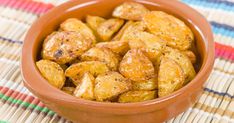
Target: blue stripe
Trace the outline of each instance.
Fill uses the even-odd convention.
[[[203,1],[212,2],[213,3],[220,4],[224,4],[228,6],[234,6],[234,2],[229,1],[225,0],[202,0]],[[200,1],[201,1],[201,0],[200,0]]]
[[[226,96],[232,99],[233,97],[234,99],[234,96],[230,95],[229,93],[223,92],[219,92],[212,90],[208,88],[204,88],[204,90],[221,96]]]
[[[219,9],[227,11],[233,11],[234,13],[234,2],[231,2],[223,0],[183,0],[181,1],[187,4],[199,6],[212,8]]]
[[[217,23],[218,22],[211,21],[210,23],[212,26],[212,30],[215,34],[219,34],[229,37],[234,38],[234,27],[229,25]]]
[[[8,41],[9,42],[14,43],[23,44],[23,42],[22,41],[18,41],[7,38],[3,37],[0,36],[0,40]]]

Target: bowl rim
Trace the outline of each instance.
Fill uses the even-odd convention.
[[[92,101],[81,99],[76,98],[61,91],[51,86],[40,74],[35,65],[35,62],[33,58],[32,51],[28,52],[29,48],[32,50],[34,46],[35,39],[39,33],[34,34],[38,29],[40,25],[40,21],[45,21],[48,16],[52,16],[53,12],[58,12],[60,8],[64,8],[66,6],[71,6],[79,4],[83,4],[91,1],[89,0],[77,0],[79,1],[73,0],[75,1],[70,1],[52,9],[37,20],[31,27],[26,36],[23,44],[21,62],[21,72],[25,86],[32,92],[39,97],[42,97],[48,100],[52,100],[59,104],[69,104],[72,106],[76,105],[93,107],[106,108],[111,108],[115,109],[120,108],[126,108],[124,107],[133,108],[146,107],[152,105],[159,105],[155,107],[161,108],[161,106],[166,106],[173,100],[171,99],[181,96],[185,96],[190,94],[188,93],[184,93],[185,91],[190,90],[192,91],[195,88],[204,83],[205,82],[200,80],[207,79],[212,69],[214,62],[214,45],[213,36],[210,25],[207,21],[202,15],[192,8],[178,1],[161,1],[161,3],[176,6],[177,9],[181,8],[189,10],[182,12],[192,14],[204,24],[203,25],[206,29],[206,35],[202,35],[202,39],[207,42],[207,46],[206,53],[204,57],[204,61],[199,71],[196,76],[192,81],[182,88],[178,90],[167,96],[161,98],[157,98],[152,100],[140,102],[130,103],[108,103],[102,102]],[[41,82],[41,87],[32,84],[32,81]],[[44,92],[51,89],[51,92],[46,93]],[[99,1],[105,1],[103,0],[96,0]],[[146,0],[146,2],[150,2],[148,1]],[[156,3],[157,1],[153,1]],[[43,87],[43,89],[40,88]]]

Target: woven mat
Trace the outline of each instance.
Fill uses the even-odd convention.
[[[65,0],[39,0],[35,1],[27,0],[0,0],[0,76],[0,122],[34,123],[38,122],[70,122],[50,110],[41,102],[35,97],[23,86],[20,74],[19,62],[23,40],[27,31],[32,23],[41,15],[53,7],[67,1]],[[230,122],[234,122],[234,0],[181,0],[185,3],[194,8],[204,15],[209,21],[212,26],[215,38],[216,58],[214,68],[209,78],[204,87],[204,93],[195,105],[187,110],[187,111],[172,119],[167,123],[197,123],[210,122],[214,123],[223,122],[223,123]]]

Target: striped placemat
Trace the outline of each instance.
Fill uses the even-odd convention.
[[[65,0],[0,0],[0,76],[0,122],[34,123],[49,122],[69,122],[69,121],[59,116],[55,113],[47,108],[42,102],[35,97],[23,86],[20,74],[19,62],[23,40],[27,31],[32,23],[41,15],[53,7],[67,1]],[[215,38],[216,58],[214,68],[209,78],[204,87],[204,93],[195,105],[187,110],[187,111],[172,119],[168,123],[205,123],[209,122],[216,123],[220,122],[225,123],[234,123],[234,0],[181,0],[185,3],[194,8],[204,15],[209,21],[212,26]]]

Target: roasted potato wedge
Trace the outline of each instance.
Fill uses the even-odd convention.
[[[149,31],[167,42],[167,45],[180,50],[186,50],[190,48],[194,39],[194,37],[192,32],[190,29],[184,22],[173,16],[161,11],[152,11],[148,13],[143,17],[143,21],[146,25]]]
[[[96,44],[96,47],[103,48],[108,48],[112,51],[120,55],[124,55],[129,49],[129,47],[128,42],[124,41],[113,41],[111,42],[103,42]]]
[[[110,101],[115,97],[116,97],[120,94],[130,90],[132,86],[130,81],[122,76],[122,75],[117,72],[109,72],[105,74],[98,75],[95,81],[95,86],[94,93],[97,101]]]
[[[53,86],[59,89],[61,89],[62,88],[64,84],[66,79],[64,73],[63,69],[61,68],[59,64],[56,63],[49,60],[41,60],[36,62],[36,65],[43,77]]]
[[[84,23],[80,20],[75,18],[70,18],[66,20],[60,25],[61,30],[66,31],[75,31],[81,33],[86,37],[92,40],[92,43],[95,44],[96,42],[96,37],[94,35],[92,30]]]
[[[185,50],[187,51],[182,51],[182,53],[188,57],[190,59],[191,63],[195,64],[196,63],[196,59],[197,59],[195,54],[191,51],[189,50]]]
[[[112,16],[128,20],[141,20],[144,15],[145,14],[149,12],[149,10],[141,4],[134,2],[126,2],[120,5],[115,8],[112,14]]]
[[[144,30],[146,29],[145,25],[141,22],[136,22],[132,24],[131,24],[125,31],[121,39],[122,40],[129,42],[129,47],[132,49],[137,49],[135,48],[141,49],[146,56],[153,62],[156,61],[161,54],[162,51],[166,45],[166,42],[162,40],[156,36],[145,31]]]
[[[93,16],[89,15],[87,16],[86,17],[86,22],[88,26],[92,29],[94,34],[96,37],[96,41],[98,42],[102,41],[98,35],[97,32],[97,30],[100,24],[106,21],[107,20],[103,18],[98,16]]]
[[[172,47],[169,52],[165,54],[165,57],[167,57],[177,62],[181,67],[184,73],[185,77],[185,83],[183,84],[187,84],[190,81],[195,77],[196,73],[192,64],[189,58],[184,54],[180,51],[176,49],[172,49]]]
[[[105,73],[108,71],[109,71],[109,69],[105,63],[104,62],[96,61],[84,61],[86,62],[82,62],[74,64],[67,68],[65,72],[65,76],[66,76],[72,79],[74,84],[77,86],[84,73],[88,72],[92,74],[92,75],[96,77],[96,76],[100,74]]]
[[[185,81],[183,70],[178,63],[171,59],[166,57],[162,57],[160,64],[158,75],[158,96],[161,97],[168,95],[177,90],[181,88],[183,85]]]
[[[113,19],[109,19],[102,23],[98,26],[97,33],[102,40],[105,41],[110,41],[114,33],[118,31],[124,23],[124,20],[120,19],[112,18]]]
[[[98,16],[94,16],[88,15],[86,18],[86,22],[91,29],[96,32],[97,32],[98,26],[102,23],[106,21],[104,18]]]
[[[69,62],[75,59],[82,54],[91,47],[92,43],[92,39],[91,39],[88,37],[86,37],[80,33],[68,31],[64,31],[60,32],[55,32],[49,35],[44,41],[42,51],[42,58],[55,61],[60,64],[64,64]]]
[[[112,40],[115,41],[119,41],[122,37],[122,36],[125,32],[126,29],[128,29],[128,27],[132,25],[134,22],[132,21],[127,21],[124,25],[123,27],[122,25],[122,27],[118,33],[116,34]]]
[[[105,48],[100,48],[94,47],[90,49],[83,54],[81,56],[81,60],[84,61],[100,61],[106,63],[108,67],[112,70],[117,70],[117,69],[119,62],[119,56],[110,50],[111,49]]]
[[[89,100],[93,100],[95,99],[94,94],[95,79],[92,74],[88,73],[90,72],[85,72],[87,73],[84,73],[83,77],[82,77],[80,85],[76,87],[75,91],[74,92],[74,96],[80,98],[86,99]]]
[[[162,40],[156,36],[152,34],[146,32],[140,31],[136,32],[134,33],[130,33],[130,34],[129,36],[132,37],[132,39],[129,38],[128,43],[129,41],[129,45],[131,49],[137,49],[135,48],[141,49],[142,49],[142,50],[147,57],[153,62],[157,60],[157,58],[161,55],[163,50],[166,45],[166,42]],[[132,36],[130,36],[132,34],[135,34]]]
[[[133,81],[142,81],[147,80],[153,77],[154,75],[154,67],[152,63],[141,51],[142,50],[136,49],[130,49],[125,55],[120,63],[119,68],[120,73],[126,77],[127,78],[131,79]]]
[[[133,90],[143,90],[148,91],[157,89],[158,83],[157,77],[154,77],[150,79],[149,80],[136,82],[132,82],[133,88]]]
[[[123,33],[120,40],[124,41],[128,41],[134,39],[136,35],[135,33],[140,31],[144,31],[146,30],[146,26],[143,22],[139,21],[135,22],[130,23],[122,33]]]
[[[157,97],[156,92],[157,91],[129,91],[125,93],[124,93],[119,96],[118,102],[123,103],[138,102],[146,101],[147,100],[151,100]]]
[[[62,89],[61,90],[66,93],[72,95],[75,90],[75,88],[73,87],[62,87]]]

